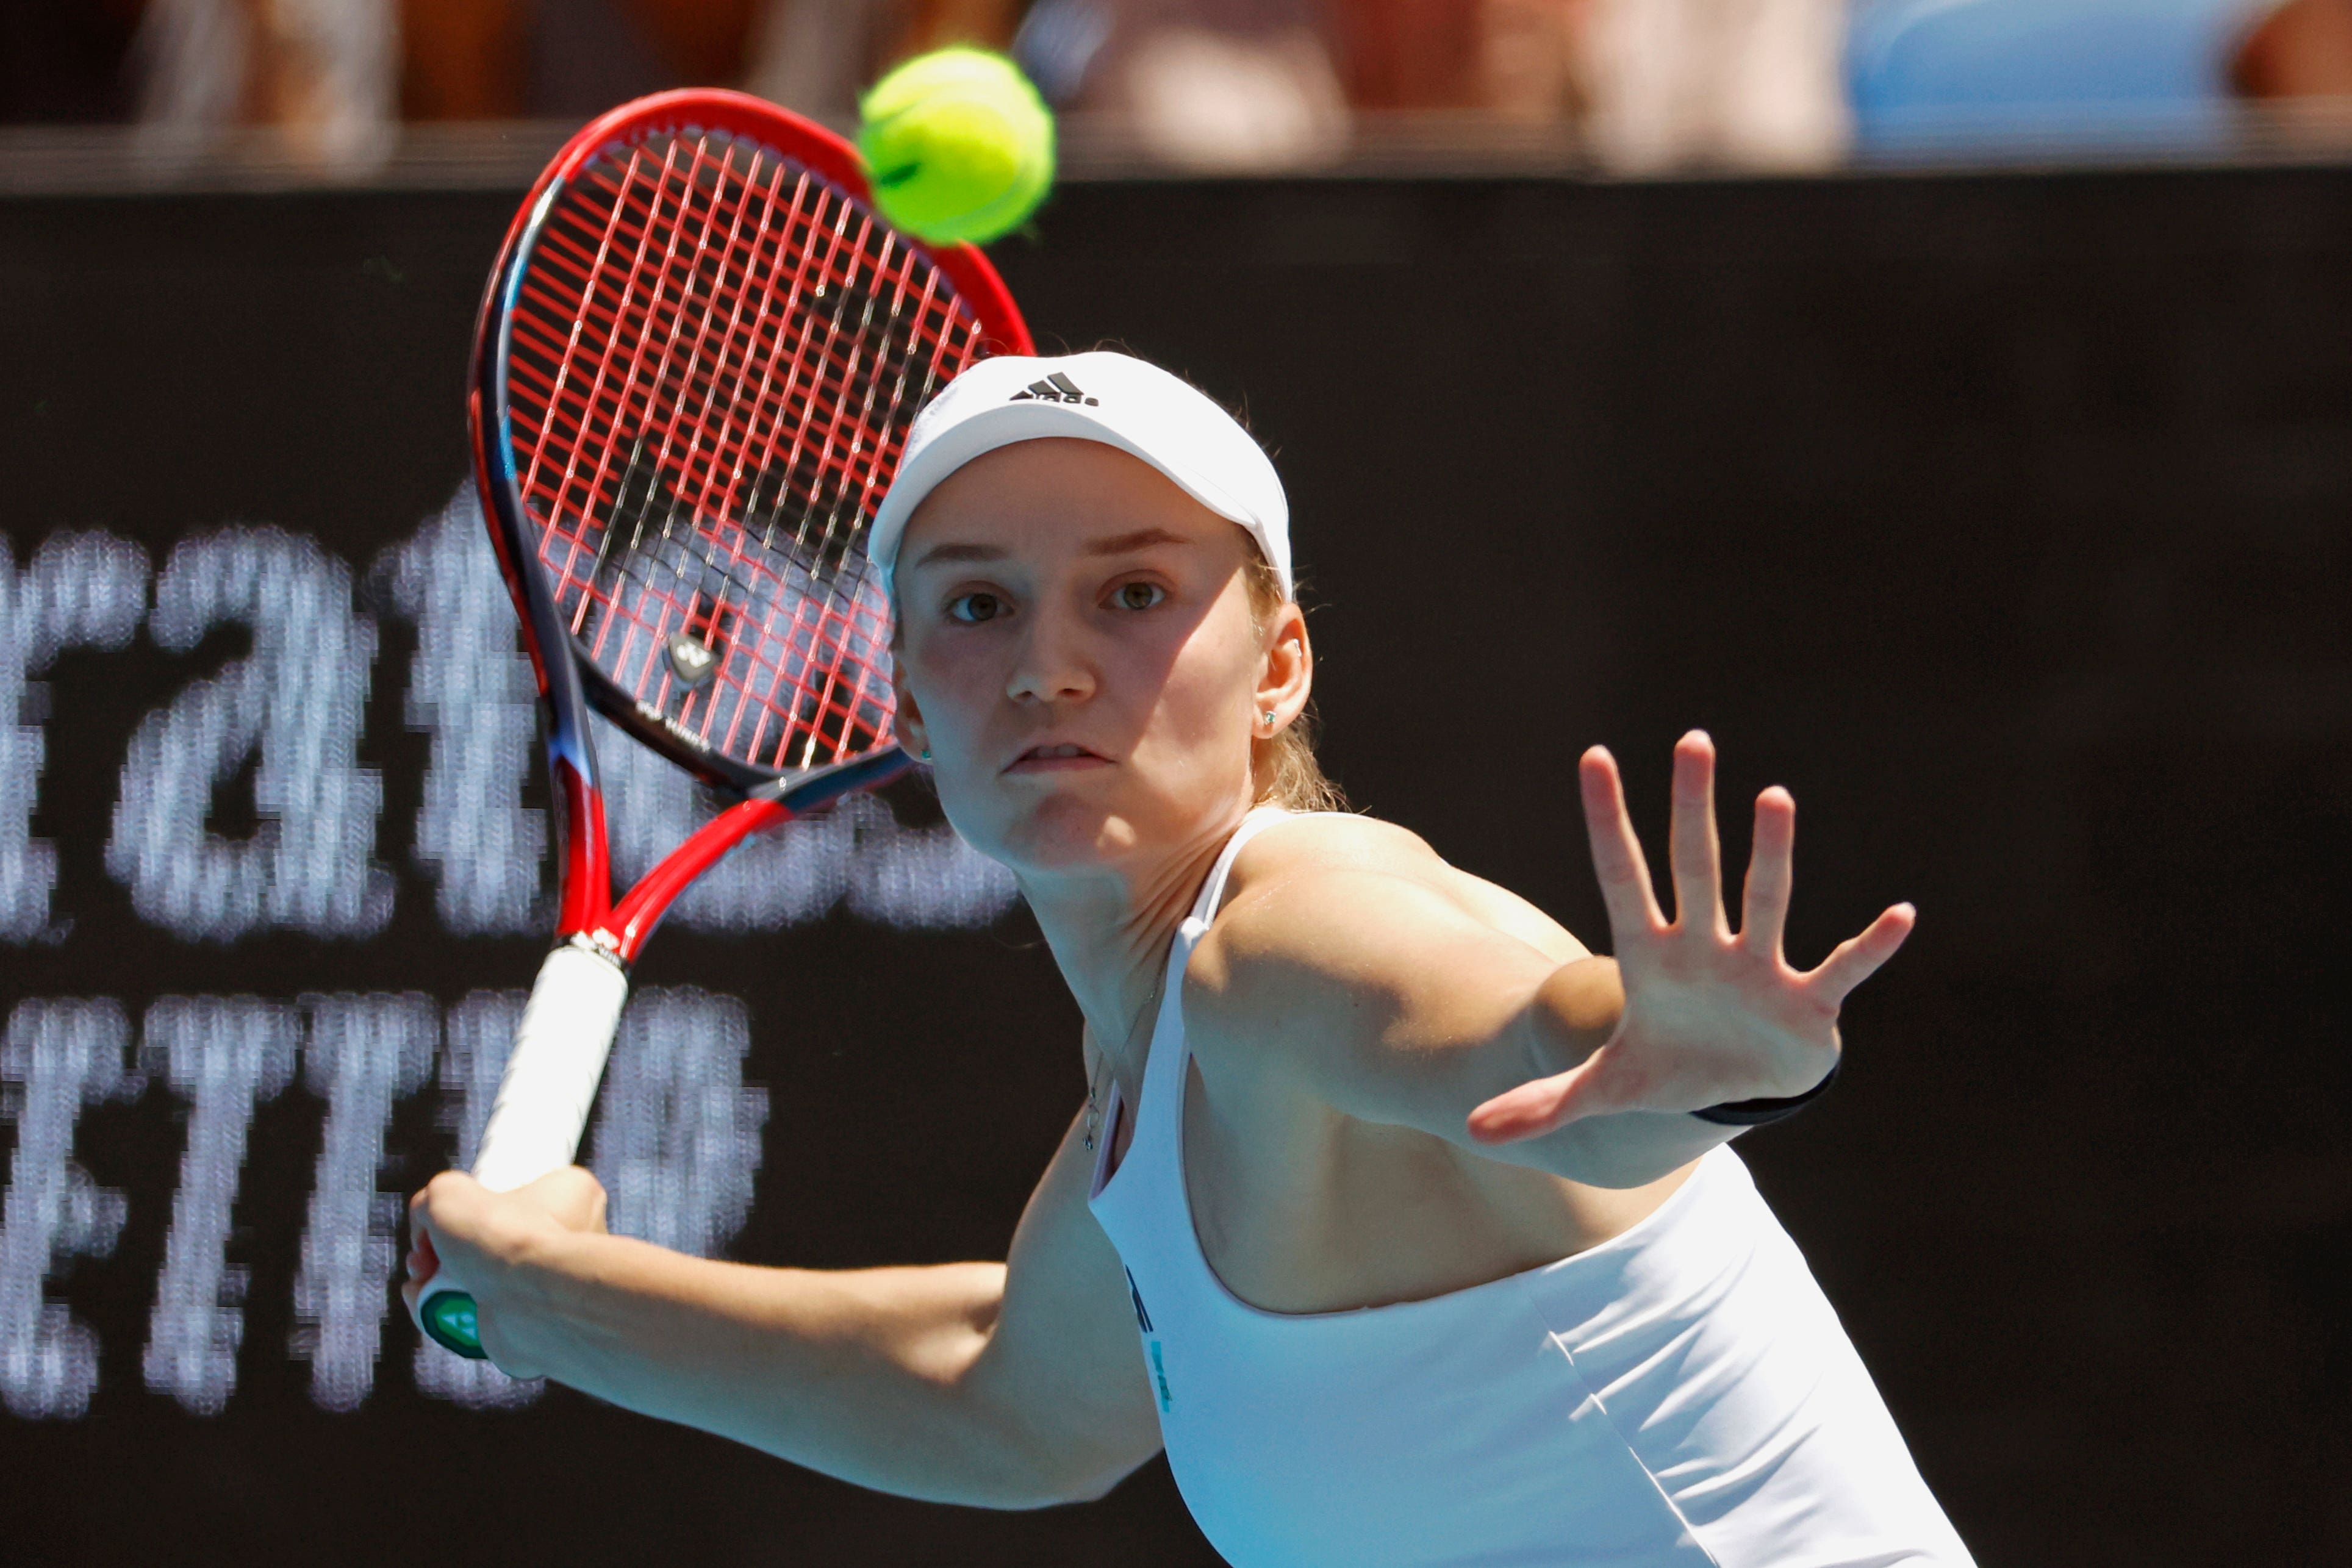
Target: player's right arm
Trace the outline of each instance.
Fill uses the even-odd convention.
[[[1160,1430],[1140,1361],[1124,1269],[1085,1204],[1091,1163],[1074,1124],[1025,1208],[1006,1261],[834,1272],[758,1267],[695,1258],[602,1231],[602,1192],[576,1168],[514,1194],[493,1194],[456,1172],[440,1176],[412,1203],[411,1294],[441,1256],[461,1256],[481,1314],[483,1342],[499,1365],[520,1375],[544,1375],[632,1410],[707,1429],[855,1483],[914,1498],[1018,1509],[1096,1498],[1160,1449]]]

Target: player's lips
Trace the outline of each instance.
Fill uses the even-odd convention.
[[[1022,752],[1003,771],[1009,773],[1063,771],[1108,766],[1108,759],[1077,743],[1048,743],[1034,746]]]

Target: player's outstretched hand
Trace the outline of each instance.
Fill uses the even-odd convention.
[[[1625,998],[1619,1024],[1604,1044],[1571,1071],[1520,1085],[1477,1106],[1468,1123],[1473,1137],[1493,1144],[1536,1136],[1582,1117],[1628,1111],[1684,1113],[1729,1102],[1799,1096],[1821,1082],[1836,1064],[1841,1048],[1837,1020],[1843,999],[1900,947],[1916,918],[1907,903],[1890,907],[1809,973],[1793,970],[1781,951],[1790,890],[1795,802],[1777,785],[1759,795],[1740,927],[1731,931],[1725,906],[1714,800],[1715,750],[1706,734],[1692,730],[1675,747],[1670,852],[1677,912],[1670,924],[1660,910],[1646,862],[1630,821],[1616,762],[1605,747],[1592,747],[1580,762],[1582,805]]]
[[[482,1346],[499,1368],[518,1378],[541,1375],[529,1349],[526,1268],[548,1243],[568,1233],[604,1231],[607,1197],[600,1183],[584,1167],[562,1168],[511,1192],[492,1192],[463,1171],[443,1171],[415,1196],[409,1206],[411,1242],[402,1291],[412,1317],[420,1293],[446,1262],[475,1299]]]

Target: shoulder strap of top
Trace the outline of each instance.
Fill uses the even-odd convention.
[[[1261,806],[1249,812],[1228,839],[1202,885],[1186,924],[1187,928],[1197,923],[1203,926],[1213,918],[1234,864],[1248,841],[1259,832],[1291,815],[1286,809],[1279,806]],[[1180,935],[1180,945],[1190,946]]]
[[[1173,1113],[1171,1096],[1181,1092],[1184,1064],[1190,1060],[1182,1026],[1181,994],[1183,976],[1192,953],[1215,915],[1234,863],[1243,849],[1257,833],[1293,815],[1280,806],[1262,806],[1252,810],[1238,825],[1215,861],[1187,918],[1181,925],[1172,941],[1145,1067],[1143,1093],[1147,1120]]]

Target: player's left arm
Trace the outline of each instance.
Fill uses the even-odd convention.
[[[1794,970],[1780,949],[1790,888],[1794,801],[1777,786],[1759,796],[1741,919],[1735,932],[1726,912],[1714,809],[1712,742],[1695,731],[1675,747],[1671,846],[1677,918],[1668,922],[1658,906],[1612,758],[1595,747],[1579,769],[1587,833],[1611,919],[1613,958],[1569,957],[1465,906],[1428,857],[1402,852],[1320,856],[1294,840],[1290,860],[1241,888],[1202,945],[1187,978],[1187,1023],[1205,1061],[1286,1078],[1294,1087],[1361,1120],[1415,1127],[1486,1155],[1595,1185],[1630,1187],[1664,1176],[1738,1131],[1688,1113],[1728,1103],[1801,1096],[1822,1082],[1840,1060],[1839,1012],[1844,997],[1899,947],[1915,918],[1908,905],[1893,906],[1811,971]]]

